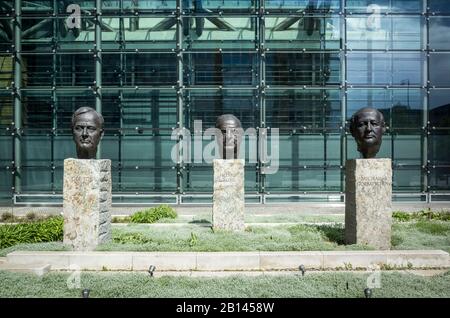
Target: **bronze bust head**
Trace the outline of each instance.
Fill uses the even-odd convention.
[[[242,128],[241,123],[238,118],[233,115],[229,114],[225,114],[218,117],[216,121],[216,128],[221,130],[222,134],[220,134],[218,139],[220,155],[222,159],[238,159],[239,150],[242,134]]]
[[[72,131],[73,139],[76,145],[77,155],[78,159],[95,159],[98,145],[104,133],[103,124],[104,126],[104,120],[102,115],[92,108],[88,107],[82,107],[77,109],[72,116]]]
[[[376,109],[368,107],[366,107],[357,111],[351,118],[350,127],[350,131],[357,143],[358,147],[358,151],[362,154],[363,158],[374,158],[378,152],[382,143],[382,136],[386,130],[384,118],[383,114]]]

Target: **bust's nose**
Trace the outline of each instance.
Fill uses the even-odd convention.
[[[371,123],[369,121],[366,126],[366,130],[369,131],[373,131],[373,127]]]
[[[82,136],[83,138],[87,138],[88,136],[88,134],[87,127],[84,127],[82,131]]]

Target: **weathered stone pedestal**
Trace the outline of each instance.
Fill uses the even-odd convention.
[[[244,160],[238,159],[214,159],[214,183],[213,206],[213,228],[218,229],[232,231],[241,231],[245,230],[244,211]]]
[[[354,160],[348,160],[346,164],[346,194],[345,217],[345,240],[347,244],[366,244],[376,248],[385,250],[391,248],[391,227],[392,221],[391,214],[392,186],[392,178],[391,159],[356,159]]]
[[[64,223],[64,244],[71,245],[75,251],[90,251],[95,249],[98,244],[109,241],[111,237],[111,203],[112,199],[111,194],[111,160],[99,160],[65,159],[64,164],[63,205]]]

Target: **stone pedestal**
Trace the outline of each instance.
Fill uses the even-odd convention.
[[[345,216],[345,240],[347,244],[366,244],[379,249],[390,249],[391,245],[391,229],[392,219],[391,215],[392,185],[392,178],[391,159],[356,159],[346,161],[346,193]]]
[[[215,159],[213,164],[214,166],[214,183],[213,206],[213,228],[231,231],[241,231],[245,230],[244,213],[244,160],[238,159]]]
[[[111,203],[112,199],[111,194],[111,160],[97,160],[65,159],[64,166],[63,203],[64,225],[64,243],[72,246],[74,250],[81,251],[90,251],[95,249],[98,244],[109,241],[111,237]]]

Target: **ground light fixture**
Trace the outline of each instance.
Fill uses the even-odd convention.
[[[82,298],[89,298],[90,290],[91,289],[83,289],[82,292]]]
[[[303,276],[305,275],[305,271],[306,271],[305,267],[302,263],[299,267],[299,269],[302,273],[302,277]]]
[[[372,296],[372,290],[369,288],[365,288],[364,290],[364,294],[366,298],[371,298]]]
[[[157,268],[153,265],[150,265],[148,271],[151,277],[153,277],[154,272],[156,269]]]

